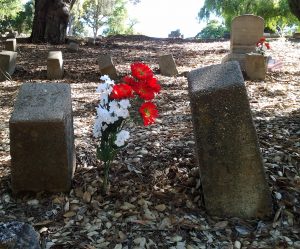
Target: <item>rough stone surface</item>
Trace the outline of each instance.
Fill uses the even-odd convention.
[[[12,75],[13,74],[15,70],[16,64],[17,53],[12,51],[3,51],[1,52],[0,53],[0,81],[3,81],[7,79],[3,74],[3,73],[7,73],[10,75]]]
[[[266,75],[267,67],[267,57],[264,56],[259,54],[246,54],[245,65],[245,69],[246,73],[250,80],[264,80]]]
[[[50,51],[48,55],[47,62],[47,78],[51,80],[56,79],[61,79],[63,76],[63,63],[62,52],[60,51]]]
[[[53,192],[64,192],[69,191],[75,166],[75,159],[73,125],[71,97],[71,90],[70,85],[59,83],[24,83],[21,87],[9,122],[10,136],[10,148],[12,168],[11,170],[12,186],[13,192],[33,191],[34,192],[44,191]]]
[[[167,76],[174,76],[178,74],[178,70],[177,70],[175,62],[173,56],[170,54],[166,55],[163,55],[159,57],[159,66],[161,74]]]
[[[0,224],[0,248],[3,249],[39,249],[41,248],[39,244],[39,235],[34,229],[31,225],[22,222],[12,221],[13,222],[1,223]]]
[[[258,16],[247,14],[248,15],[243,15],[235,17],[232,21],[231,25],[230,48],[230,55],[223,58],[222,62],[230,61],[236,59],[240,64],[242,70],[245,71],[245,54],[255,51],[256,44],[263,35],[264,33],[264,19]]]
[[[270,195],[265,177],[263,165],[256,134],[255,128],[252,120],[248,98],[241,71],[237,62],[228,62],[223,64],[210,66],[191,71],[188,75],[188,80],[194,131],[196,142],[196,156],[200,168],[202,185],[204,194],[204,199],[207,211],[212,215],[248,218],[266,216],[272,212]]]
[[[16,43],[17,45],[16,39],[7,39],[5,42],[5,50],[10,51],[16,52]]]
[[[98,62],[99,62],[99,68],[102,75],[107,75],[112,79],[117,79],[117,72],[112,60],[112,59],[110,55],[101,55]]]

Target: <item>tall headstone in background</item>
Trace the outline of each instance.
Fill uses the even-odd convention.
[[[72,177],[74,172],[75,164],[74,137],[71,98],[71,89],[69,84],[57,83],[24,83],[21,87],[19,91],[12,115],[9,122],[10,136],[10,148],[12,167],[11,165],[12,190],[16,193],[26,191],[41,192],[39,191],[58,192],[65,192],[70,190]]]
[[[5,42],[5,50],[10,51],[16,52],[16,48],[17,44],[16,39],[7,39]]]
[[[235,17],[232,21],[231,26],[230,49],[230,53],[223,58],[222,62],[233,61],[235,60],[239,62],[240,66],[243,71],[245,70],[245,57],[246,53],[254,52],[255,50],[256,44],[263,35],[264,33],[264,20],[262,17],[246,14],[248,15],[243,15]]]
[[[271,198],[265,177],[263,163],[258,144],[257,137],[251,114],[247,93],[242,74],[239,67],[238,62],[228,62],[222,64],[205,67],[191,71],[188,75],[188,79],[191,107],[196,145],[196,157],[200,168],[201,178],[206,208],[209,214],[219,216],[226,216],[248,218],[267,216],[272,213]]]
[[[57,79],[61,79],[63,76],[63,63],[62,52],[60,51],[50,51],[48,55],[47,62],[47,78],[51,80]]]
[[[117,72],[115,67],[113,63],[113,61],[110,55],[102,55],[99,57],[98,64],[99,62],[99,67],[101,75],[107,75],[112,79],[117,79]]]
[[[4,51],[0,52],[0,81],[2,81],[6,80],[14,73],[16,66],[16,64],[17,52],[9,51]]]
[[[172,54],[166,54],[168,55],[163,55],[159,57],[159,64],[160,72],[162,75],[169,76],[174,76],[178,74],[178,70],[177,70],[175,62],[173,57]]]

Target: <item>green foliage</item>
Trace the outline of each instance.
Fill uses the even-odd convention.
[[[21,0],[0,0],[0,19],[2,20],[6,19],[10,19],[16,17],[17,13],[21,10],[22,6]]]
[[[85,28],[84,22],[83,21],[81,17],[82,17],[83,13],[83,1],[76,1],[74,4],[70,14],[68,26],[68,35],[71,36],[85,36],[87,35],[87,31]]]
[[[288,3],[291,11],[298,19],[300,22],[300,1],[298,0],[288,0]]]
[[[297,23],[296,19],[291,13],[288,4],[288,0],[224,0],[220,1],[216,0],[205,0],[204,5],[200,10],[198,14],[199,20],[207,19],[208,20],[212,14],[223,17],[224,18],[226,27],[230,28],[231,20],[236,16],[244,14],[254,14],[263,17],[265,21],[265,25],[271,29],[275,31],[277,29],[283,30],[283,28],[287,26],[291,26]]]
[[[180,31],[180,29],[178,29],[174,31],[170,31],[172,32],[167,36],[170,38],[178,38],[183,37],[183,36]]]
[[[115,0],[85,0],[83,4],[83,15],[82,17],[84,21],[87,25],[93,29],[94,37],[95,39],[100,28],[104,26],[108,21],[108,19],[111,15],[114,9],[115,4]]]
[[[221,24],[216,20],[212,20],[208,22],[206,27],[194,37],[197,37],[195,38],[212,39],[220,38],[224,37],[225,32],[227,32],[228,31],[225,26]]]
[[[129,20],[129,24],[126,24],[127,19],[128,17],[128,13],[126,7],[126,5],[127,1],[121,0],[116,0],[115,4],[114,9],[107,22],[108,28],[103,31],[103,34],[107,35],[126,34],[133,34],[134,32],[133,27],[137,22],[137,21],[133,19]]]
[[[34,4],[33,0],[31,0],[26,3],[23,7],[23,9],[20,9],[18,13],[17,13],[13,16],[3,18],[0,22],[0,27],[2,30],[13,29],[11,30],[16,30],[20,33],[30,33],[31,31],[33,20],[34,8]]]

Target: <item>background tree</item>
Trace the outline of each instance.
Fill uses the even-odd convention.
[[[69,20],[70,12],[76,0],[35,0],[35,12],[33,22],[31,38],[32,42],[36,43],[41,42],[49,42],[55,44],[65,43],[67,25]]]
[[[194,37],[197,37],[195,38],[212,39],[220,38],[224,37],[225,32],[228,32],[228,29],[222,24],[218,21],[216,20],[212,20],[208,22],[206,27]]]
[[[99,29],[103,27],[108,21],[109,16],[111,15],[114,9],[115,1],[116,0],[86,0],[83,5],[83,18],[85,22],[93,31],[94,39],[96,39]]]
[[[128,12],[126,8],[127,1],[123,0],[116,0],[114,8],[112,13],[109,17],[107,23],[108,28],[103,31],[103,34],[106,35],[127,34],[132,34],[134,33],[133,26],[138,22],[134,19],[129,20],[129,24],[125,22],[128,21]]]
[[[266,26],[275,31],[278,29],[282,29],[287,26],[291,26],[297,22],[296,18],[292,15],[288,5],[288,0],[271,0],[267,1],[263,0],[224,0],[220,1],[212,0],[205,0],[204,5],[200,10],[198,14],[199,20],[209,19],[212,14],[218,16],[224,17],[226,27],[230,28],[231,20],[236,16],[244,14],[254,14],[263,17],[265,21]]]
[[[288,0],[288,3],[292,13],[297,17],[300,22],[300,1],[298,0]]]
[[[34,4],[33,0],[29,0],[24,6],[24,9],[18,13],[12,24],[13,28],[14,29],[18,31],[20,33],[25,33],[27,34],[31,32],[33,20],[34,8]]]
[[[0,29],[3,31],[8,30],[13,28],[12,25],[12,20],[17,16],[18,12],[20,12],[22,8],[22,4],[20,0],[0,0]]]
[[[170,38],[178,38],[183,37],[183,36],[180,31],[180,29],[176,29],[178,30],[173,31],[172,30],[168,36]]]
[[[81,17],[82,17],[83,13],[83,4],[84,0],[77,0],[74,4],[70,14],[68,26],[68,35],[70,36],[74,36],[87,35],[87,30],[85,29],[83,21]]]

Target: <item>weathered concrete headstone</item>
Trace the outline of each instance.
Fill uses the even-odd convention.
[[[16,46],[17,42],[16,44],[16,39],[6,39],[5,44],[5,50],[7,51],[11,51],[16,52]]]
[[[74,137],[71,98],[71,89],[69,84],[57,83],[24,83],[21,87],[9,122],[10,136],[10,147],[12,170],[11,168],[12,188],[15,193],[26,191],[30,191],[37,192],[41,191],[56,192],[64,192],[69,191],[74,170],[75,164]]]
[[[239,62],[240,66],[243,71],[245,70],[245,53],[255,52],[256,44],[263,35],[264,33],[264,19],[258,16],[247,14],[248,15],[243,15],[235,17],[232,21],[231,26],[230,49],[230,53],[223,58],[222,62],[231,61],[235,60]]]
[[[107,75],[112,79],[117,79],[117,72],[112,60],[111,56],[109,55],[101,55],[98,60],[100,72],[103,75]]]
[[[159,66],[161,74],[167,76],[174,76],[178,74],[178,70],[177,70],[175,62],[173,56],[170,54],[166,55],[163,55],[159,57]]]
[[[76,42],[70,42],[68,45],[68,51],[73,52],[77,52],[79,48],[79,44]]]
[[[60,51],[50,51],[48,55],[47,62],[47,78],[51,80],[54,79],[61,79],[63,76],[63,63],[62,52]]]
[[[12,221],[13,222],[1,223],[0,224],[0,248],[3,249],[39,249],[41,248],[39,242],[39,235],[34,229],[31,225],[22,222]]]
[[[8,76],[7,74],[11,75],[14,73],[16,65],[17,52],[9,51],[3,51],[1,52],[0,53],[0,81],[2,81],[7,80],[7,76]]]
[[[245,61],[245,71],[250,80],[264,80],[266,75],[267,69],[267,57],[264,56],[259,54],[251,53],[253,54],[246,54]]]
[[[258,144],[255,128],[252,120],[248,98],[242,74],[239,67],[238,62],[229,62],[221,64],[205,67],[191,71],[188,75],[188,79],[190,99],[196,145],[196,157],[200,168],[201,180],[203,189],[206,208],[209,214],[219,216],[226,216],[247,218],[258,217],[269,215],[272,211],[271,206],[271,199],[265,177],[263,164]]]

